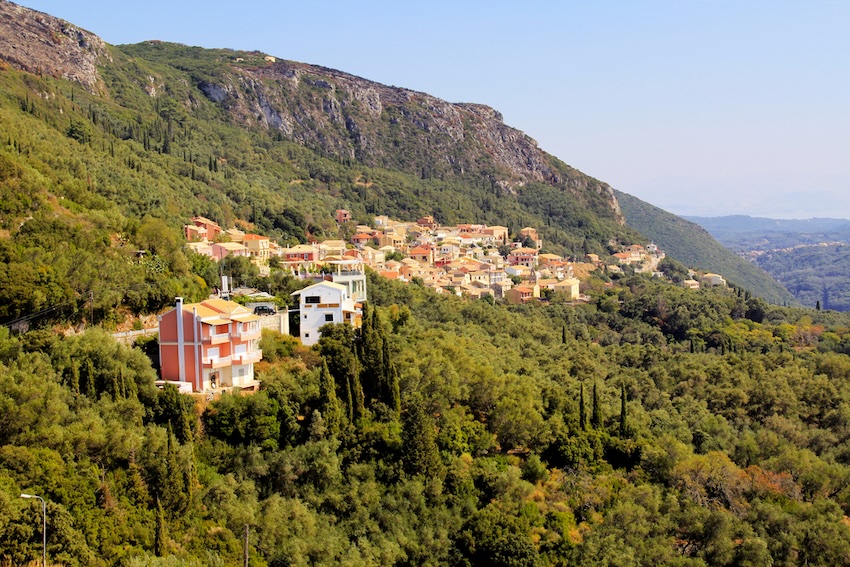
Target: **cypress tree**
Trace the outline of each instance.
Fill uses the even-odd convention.
[[[383,384],[382,401],[394,411],[397,415],[401,409],[400,390],[397,369],[391,360],[388,341],[384,340],[382,346],[383,380]]]
[[[163,465],[158,474],[162,477],[157,479],[158,498],[161,498],[164,509],[176,516],[183,512],[187,503],[185,479],[177,450],[177,444],[170,422],[167,427],[167,446]]]
[[[361,326],[360,341],[358,352],[360,356],[361,369],[360,378],[365,398],[369,403],[373,400],[380,400],[382,396],[382,385],[385,374],[383,356],[383,342],[375,310],[365,302],[363,308],[363,322]]]
[[[407,405],[403,418],[403,455],[402,460],[405,471],[411,475],[422,474],[428,479],[441,478],[445,471],[436,442],[436,428],[432,418],[426,411],[420,398],[417,394]]]
[[[86,363],[85,384],[84,393],[89,399],[94,400],[97,394],[95,384],[94,368],[91,360],[87,360]]]
[[[346,401],[346,412],[349,423],[354,423],[354,403],[352,383],[349,375],[344,382]]]
[[[565,325],[563,326],[562,327],[562,344],[566,344],[567,342],[567,332],[566,325]]]
[[[116,373],[111,373],[109,380],[109,393],[114,401],[118,400],[120,396],[120,392],[119,379]]]
[[[335,388],[335,382],[329,371],[326,360],[323,359],[323,363],[319,382],[320,392],[319,403],[318,408],[324,420],[328,433],[333,436],[339,435],[342,413],[336,393]]]
[[[582,431],[587,431],[587,417],[585,401],[585,397],[584,384],[582,383],[580,387],[579,412],[579,421],[580,427]]]
[[[602,418],[597,384],[598,383],[594,382],[592,396],[592,403],[591,426],[596,429],[600,428],[602,425]]]
[[[359,371],[355,371],[349,375],[348,380],[352,395],[352,400],[353,406],[352,410],[353,422],[363,417],[365,410],[364,403],[364,394],[359,375]]]
[[[623,384],[621,387],[621,409],[620,414],[619,433],[621,437],[625,437],[628,431],[627,416],[627,401],[625,385]]]
[[[158,496],[156,499],[156,520],[154,546],[154,554],[159,557],[165,556],[166,552],[166,524],[163,507]]]
[[[72,392],[76,395],[80,395],[80,376],[79,367],[74,363],[71,368],[70,377],[70,388]]]

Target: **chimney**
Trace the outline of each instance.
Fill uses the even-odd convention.
[[[222,299],[229,299],[230,297],[229,279],[227,275],[222,275],[221,278],[221,295],[220,293]]]
[[[181,310],[183,306],[183,298],[181,297],[175,297],[176,303],[176,308],[179,310]]]

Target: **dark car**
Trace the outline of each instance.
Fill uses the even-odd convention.
[[[256,315],[274,315],[278,312],[273,308],[265,305],[261,305],[255,307],[253,311]]]

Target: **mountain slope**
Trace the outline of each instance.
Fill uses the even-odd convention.
[[[0,279],[0,319],[5,322],[44,311],[57,321],[112,317],[118,307],[142,313],[159,311],[176,296],[203,297],[211,270],[193,265],[181,249],[180,229],[189,216],[201,214],[229,227],[236,224],[288,244],[345,235],[332,216],[335,208],[349,209],[357,223],[382,213],[406,220],[432,213],[441,223],[474,222],[508,226],[513,234],[526,225],[538,227],[549,251],[562,254],[606,253],[610,242],[640,241],[642,237],[625,225],[610,187],[571,168],[539,149],[529,137],[504,125],[496,112],[476,105],[453,105],[421,93],[387,87],[334,71],[295,63],[267,61],[261,53],[198,49],[152,41],[138,46],[111,46],[66,21],[0,1]]]
[[[543,152],[530,137],[504,124],[499,113],[482,105],[448,103],[426,94],[387,86],[322,67],[280,60],[255,52],[204,49],[154,41],[132,46],[108,46],[95,36],[59,19],[0,1],[0,57],[13,68],[37,74],[42,84],[29,83],[15,94],[27,105],[44,99],[39,115],[51,115],[52,126],[67,134],[76,107],[83,112],[83,129],[94,129],[90,140],[111,145],[135,141],[144,145],[137,157],[185,176],[187,170],[168,157],[218,172],[219,165],[226,170],[228,185],[246,178],[263,200],[280,200],[281,184],[260,172],[277,169],[285,183],[316,184],[335,196],[335,204],[317,203],[318,189],[299,196],[298,214],[312,220],[297,224],[302,232],[290,231],[288,236],[303,240],[313,228],[334,229],[328,209],[342,205],[361,215],[388,213],[407,218],[433,213],[441,222],[484,220],[493,224],[531,224],[554,227],[545,238],[567,253],[587,239],[580,226],[594,226],[592,240],[603,243],[612,237],[635,238],[626,228],[611,188]],[[553,187],[565,210],[540,205],[539,191],[549,194]],[[208,206],[209,216],[226,223],[233,218],[230,211]],[[50,78],[65,78],[77,82],[85,91],[53,82]],[[220,201],[224,186],[208,202]],[[197,207],[180,213],[205,212]],[[255,216],[258,220],[268,218],[260,211]],[[254,203],[251,209],[268,207]],[[388,176],[387,171],[405,174]]]
[[[669,255],[691,267],[712,271],[722,274],[731,282],[748,289],[760,297],[777,304],[794,303],[794,298],[790,293],[761,269],[734,254],[716,241],[701,227],[691,222],[676,216],[630,195],[617,191],[616,195],[621,206],[628,225],[650,238]]]

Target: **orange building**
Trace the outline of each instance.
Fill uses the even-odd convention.
[[[211,299],[192,304],[183,304],[183,298],[177,297],[175,308],[159,316],[159,347],[161,374],[163,380],[191,386],[193,392],[206,392],[221,388],[256,389],[257,383],[254,378],[253,365],[263,357],[258,345],[261,334],[258,316],[237,303],[220,299]]]

